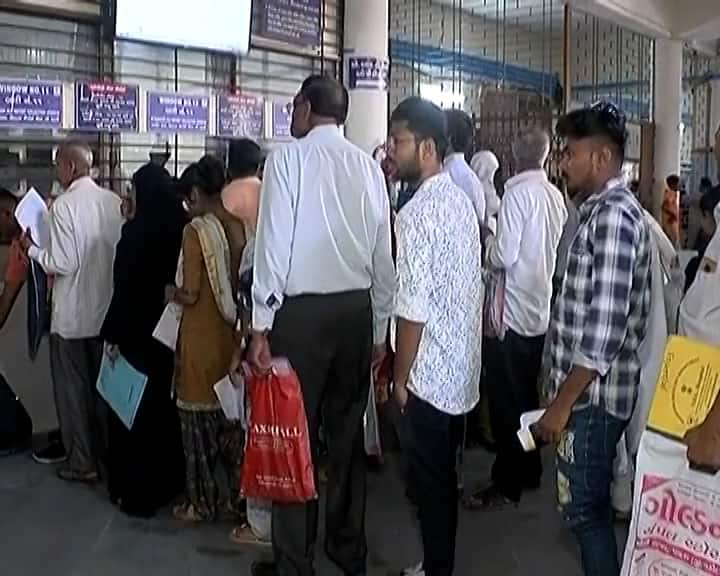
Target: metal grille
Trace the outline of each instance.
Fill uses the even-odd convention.
[[[695,51],[685,50],[683,60],[683,136],[681,146],[681,165],[686,187],[693,191],[698,189],[702,177],[715,175],[713,158],[714,132],[717,127],[710,126],[710,116],[711,96],[710,79],[720,71],[720,58],[706,56]]]
[[[392,107],[407,96],[419,94],[425,97],[430,89],[432,98],[445,107],[460,107],[473,115],[476,127],[476,147],[493,150],[500,160],[502,177],[512,175],[511,144],[523,127],[535,125],[551,130],[554,116],[562,101],[561,81],[563,66],[563,3],[559,0],[391,0],[391,53],[392,59],[390,101]]]
[[[221,91],[236,90],[272,100],[289,101],[307,75],[320,72],[336,76],[341,75],[342,18],[344,11],[344,0],[324,0],[321,9],[322,43],[318,48],[305,49],[253,37],[251,51],[244,57],[121,41],[113,42],[102,24],[100,9],[107,0],[86,0],[72,5],[84,9],[73,15],[63,8],[66,3],[60,1],[48,2],[40,15],[0,11],[0,77],[30,78],[68,82],[99,79],[140,85],[145,90],[183,91],[211,95]],[[148,160],[150,152],[168,150],[171,154],[169,171],[179,174],[189,162],[197,160],[206,150],[224,154],[225,142],[202,135],[163,136],[147,133],[125,133],[120,135],[86,135],[96,154],[100,180],[117,190],[122,190],[134,171]],[[52,164],[53,149],[66,134],[32,130],[0,130],[0,184],[15,189],[24,180],[46,193],[54,180]],[[29,8],[19,0],[11,6],[20,10]],[[255,25],[260,15],[256,12],[253,16]],[[80,22],[71,21],[71,17],[81,18]]]
[[[390,99],[392,107],[410,95],[421,94],[427,85],[436,86],[436,91],[449,95],[444,99],[451,105],[461,106],[469,112],[479,112],[483,89],[520,89],[540,94],[551,100],[558,96],[562,66],[562,3],[558,0],[391,0],[390,37],[392,62]]]
[[[653,39],[623,28],[613,23],[579,11],[572,11],[572,40],[571,77],[572,81],[570,99],[572,107],[582,107],[601,99],[612,101],[624,110],[629,119],[638,120],[652,120],[653,91],[654,45]]]
[[[99,37],[97,28],[90,24],[0,11],[0,78],[28,78],[69,82],[76,80],[97,78],[100,73],[100,60],[98,56]],[[0,129],[0,185],[13,189],[34,186],[44,193],[49,193],[54,183],[53,148],[63,136],[56,132],[45,130]],[[91,145],[97,154],[99,144],[99,137],[91,138]]]

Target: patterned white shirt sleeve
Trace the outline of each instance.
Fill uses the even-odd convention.
[[[424,324],[429,320],[430,297],[430,276],[431,246],[430,237],[425,227],[426,221],[421,219],[406,226],[402,225],[405,220],[399,221],[399,233],[402,237],[402,242],[398,243],[397,266],[397,277],[398,287],[395,311],[395,315],[416,323]]]

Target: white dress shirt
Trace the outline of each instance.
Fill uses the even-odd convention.
[[[484,226],[486,214],[486,207],[485,192],[481,182],[466,160],[462,153],[455,153],[450,155],[445,159],[444,166],[445,172],[449,174],[455,185],[463,191],[471,202],[479,224]]]
[[[410,372],[408,389],[415,395],[444,413],[455,415],[468,413],[479,400],[481,360],[483,294],[481,275],[482,252],[479,227],[470,203],[445,172],[424,182],[396,218],[398,282],[394,316],[424,325],[420,346]]]
[[[305,137],[270,154],[265,167],[255,248],[253,296],[253,328],[258,331],[271,329],[276,311],[281,307],[284,297],[305,294],[327,294],[370,289],[373,307],[375,344],[385,341],[395,285],[394,268],[392,259],[389,200],[380,166],[367,154],[344,138],[337,126],[321,126],[314,129]]]
[[[98,337],[111,300],[113,291],[113,265],[116,245],[119,241],[123,222],[121,211],[121,199],[113,193],[100,187],[89,177],[83,177],[73,182],[66,192],[56,199],[51,206],[49,216],[50,237],[49,246],[45,249],[32,246],[28,255],[40,264],[47,273],[55,276],[52,294],[51,332],[67,339]]]
[[[543,170],[533,170],[521,173],[507,182],[498,218],[497,236],[488,241],[488,261],[492,267],[503,269],[506,273],[504,319],[505,325],[520,336],[529,337],[538,336],[548,332],[552,291],[552,279],[555,268],[558,245],[568,216],[563,196],[557,188],[551,184]]]

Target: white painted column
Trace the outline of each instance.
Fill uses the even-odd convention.
[[[720,164],[717,160],[720,153],[718,149],[718,144],[720,144],[720,138],[716,139],[716,135],[720,129],[720,79],[715,79],[711,81],[710,90],[711,90],[710,131],[710,142],[714,149],[714,153],[711,159],[711,169],[709,175],[715,182],[720,178]]]
[[[384,67],[389,73],[388,50],[389,12],[389,0],[346,0],[345,5],[344,29],[345,81],[350,93],[350,109],[346,127],[346,137],[367,152],[372,152],[373,148],[386,141],[388,114],[388,87],[383,78],[376,82],[371,79],[359,82],[354,88],[351,84],[352,76],[349,67],[351,59],[356,59],[367,66],[373,62]]]
[[[682,85],[683,63],[683,45],[681,41],[664,39],[656,39],[655,58],[655,117],[656,129],[654,163],[655,186],[653,207],[655,215],[659,215],[665,180],[670,174],[680,174],[681,158],[682,124],[682,106],[683,98]]]

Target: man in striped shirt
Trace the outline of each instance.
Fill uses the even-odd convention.
[[[641,368],[637,350],[645,335],[650,304],[650,235],[641,207],[621,177],[627,135],[624,115],[611,104],[601,103],[591,108],[570,113],[558,122],[558,133],[567,140],[562,167],[570,189],[576,192],[575,201],[579,206],[580,224],[569,251],[567,267],[551,324],[551,369],[547,394],[552,403],[535,429],[536,437],[558,445],[558,498],[565,519],[580,544],[583,568],[587,576],[617,576],[620,571],[613,528],[610,489],[617,444],[631,417],[638,394]]]

